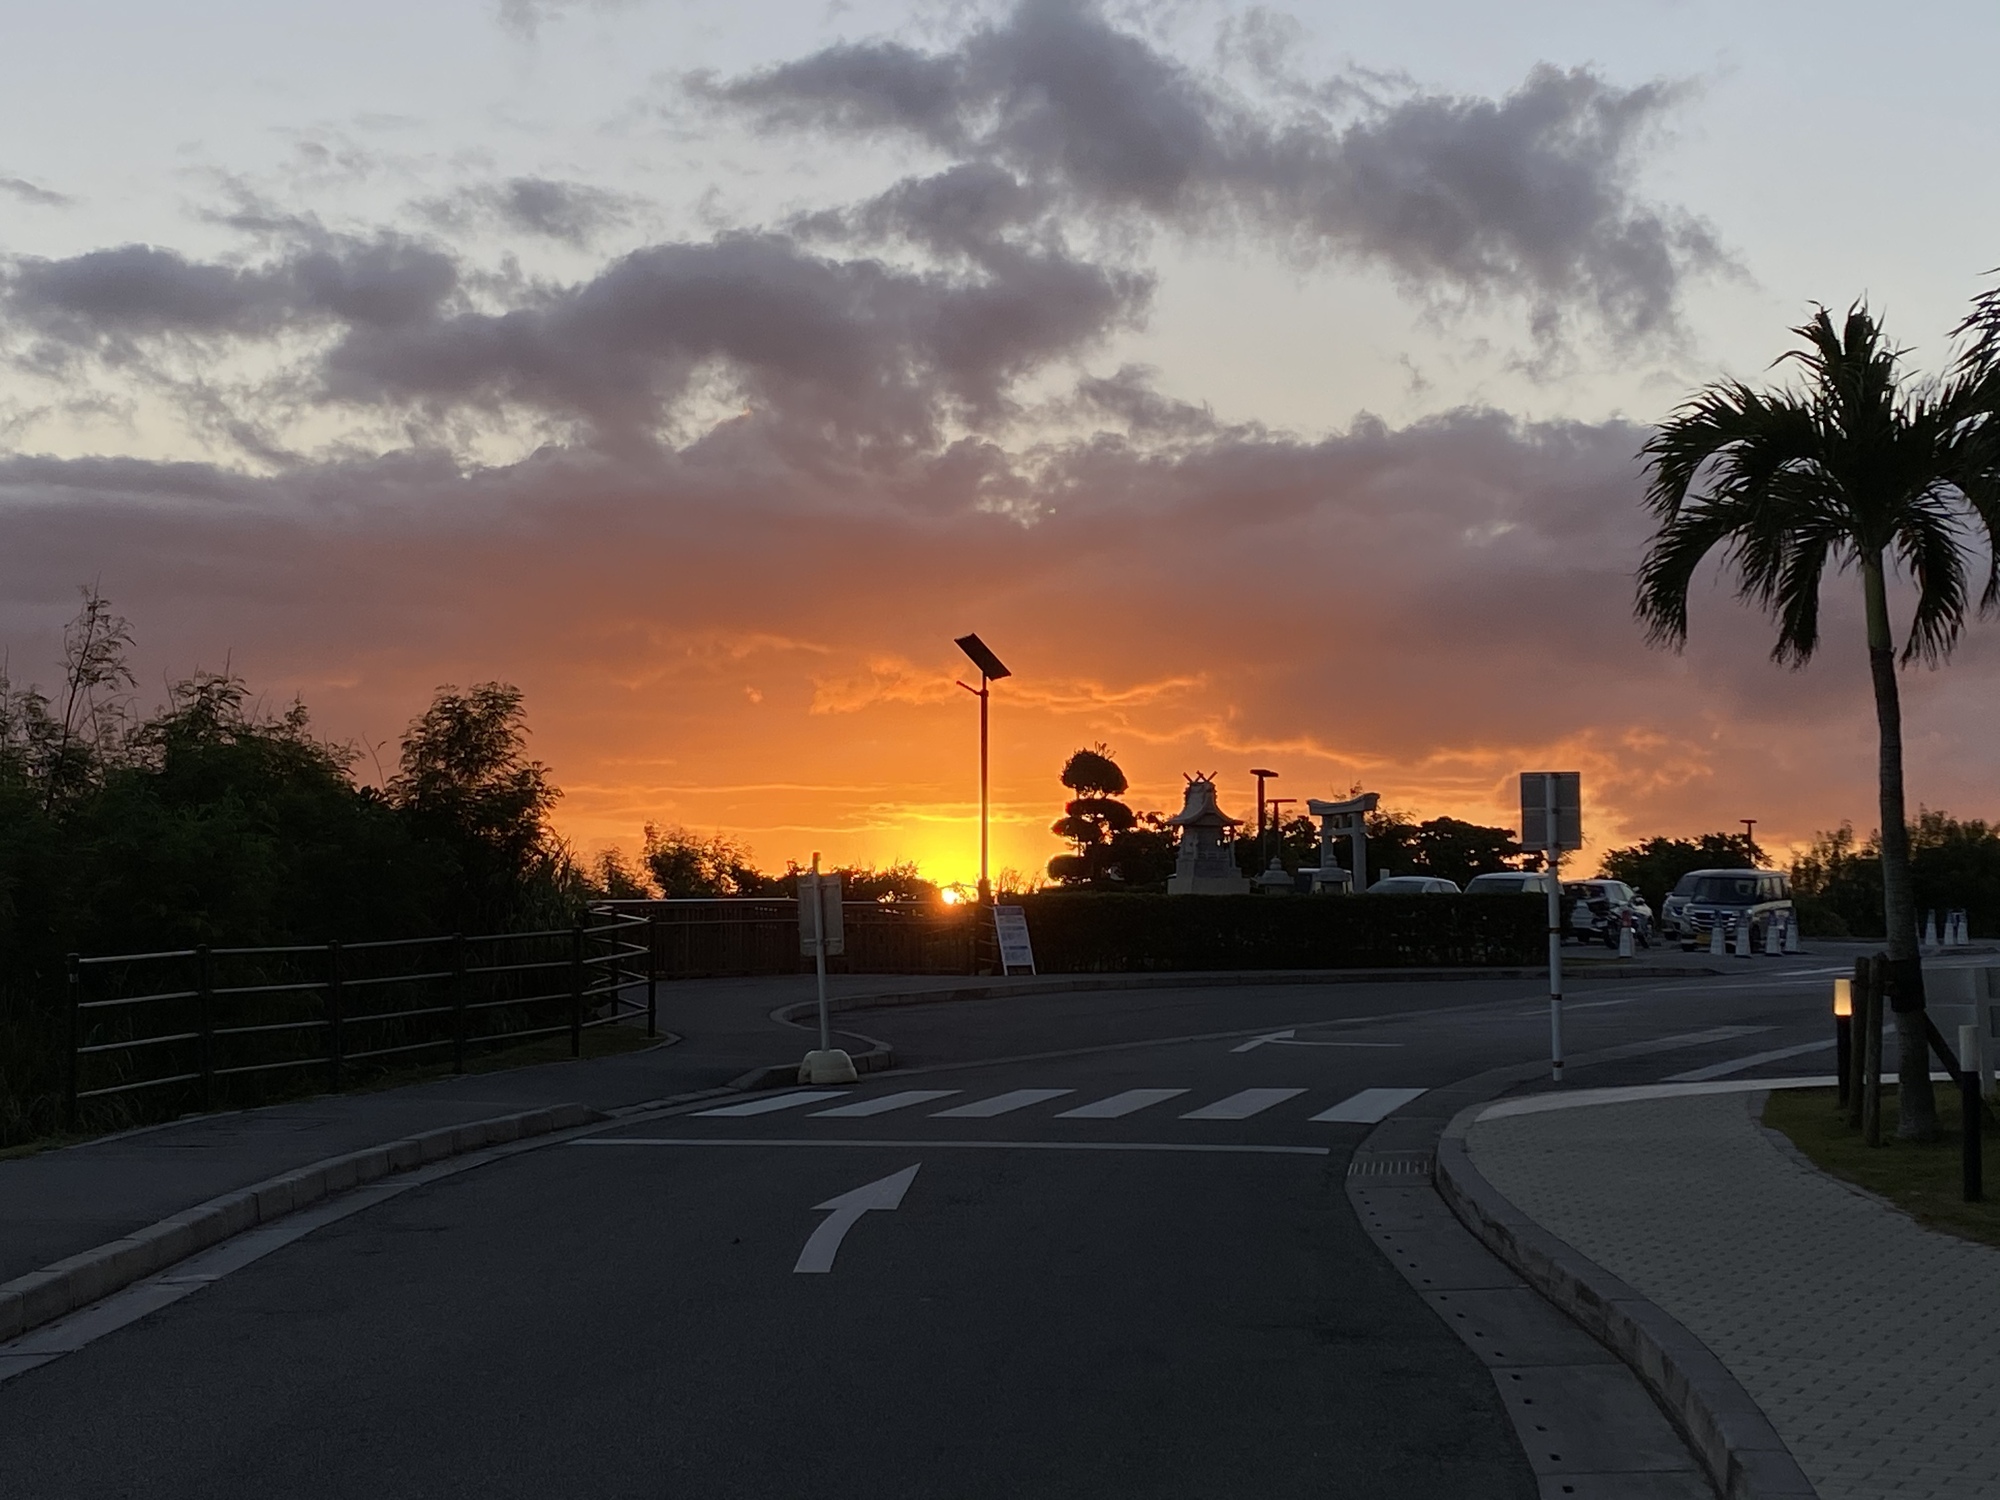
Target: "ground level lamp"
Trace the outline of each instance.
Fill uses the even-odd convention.
[[[980,817],[980,851],[978,899],[982,905],[990,903],[992,896],[989,874],[989,741],[988,712],[990,696],[990,683],[1013,675],[975,633],[955,639],[955,643],[981,672],[981,682],[977,690],[961,681],[957,684],[976,695],[980,705],[979,775]]]

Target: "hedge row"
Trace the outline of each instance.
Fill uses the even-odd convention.
[[[1043,893],[1022,898],[1039,973],[1083,973],[1530,965],[1547,957],[1546,904],[1540,897],[1516,895],[1301,897]]]

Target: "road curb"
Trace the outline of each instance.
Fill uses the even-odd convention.
[[[564,1104],[445,1127],[329,1158],[209,1200],[126,1236],[64,1259],[0,1285],[0,1343],[7,1342],[260,1224],[268,1223],[325,1198],[390,1175],[488,1147],[593,1123],[607,1116],[580,1104]]]
[[[829,1012],[1024,996],[1150,989],[1223,988],[1257,985],[1365,984],[1534,979],[1547,975],[1546,965],[1485,968],[1354,970],[1262,970],[1197,973],[1045,975],[1025,980],[962,984],[929,989],[840,995],[829,997]],[[1734,972],[1726,969],[1673,967],[1661,965],[1582,967],[1572,958],[1565,966],[1572,978],[1610,977],[1632,979],[1723,977]],[[805,1002],[773,1013],[816,1014],[816,1002]]]
[[[1817,1500],[1817,1493],[1767,1418],[1723,1364],[1700,1340],[1648,1299],[1529,1218],[1479,1173],[1472,1163],[1466,1137],[1486,1103],[1467,1106],[1451,1119],[1436,1145],[1436,1189],[1468,1229],[1552,1303],[1633,1369],[1679,1429],[1725,1500]]]

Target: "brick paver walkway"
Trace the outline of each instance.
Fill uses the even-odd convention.
[[[1708,1345],[1764,1411],[1825,1500],[2000,1495],[2000,1251],[1923,1229],[1903,1214],[1818,1172],[1757,1123],[1765,1095],[1752,1093],[1579,1107],[1481,1121],[1468,1137],[1473,1162],[1496,1188],[1543,1226],[1647,1296]]]

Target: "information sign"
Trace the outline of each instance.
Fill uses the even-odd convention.
[[[844,954],[844,934],[840,877],[836,874],[817,874],[802,871],[798,874],[800,938],[800,952],[808,957],[815,954],[814,940],[817,934],[825,939],[824,955],[833,956]],[[821,924],[816,933],[814,922],[815,892],[820,913]]]
[[[1520,843],[1526,849],[1574,851],[1581,847],[1580,772],[1525,772],[1520,774],[1521,818]]]
[[[994,906],[993,911],[1003,975],[1021,972],[1032,974],[1036,972],[1024,907],[1014,906]]]

